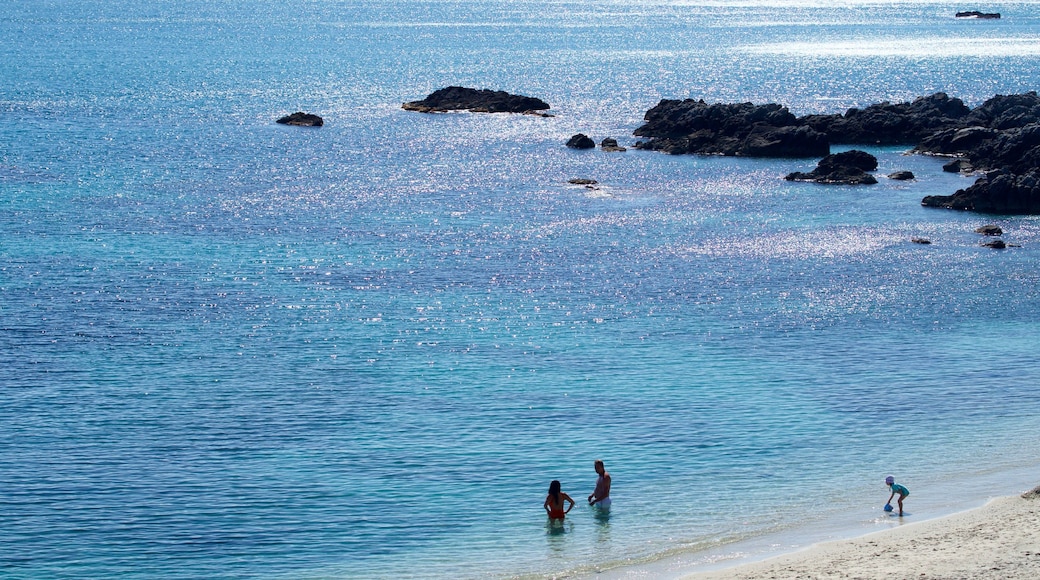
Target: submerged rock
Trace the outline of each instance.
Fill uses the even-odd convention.
[[[323,118],[317,115],[300,112],[296,112],[280,118],[276,120],[276,123],[294,126],[308,126],[319,127],[323,126]]]
[[[471,112],[500,113],[498,112],[538,114],[536,112],[550,109],[550,105],[540,99],[497,91],[451,86],[436,91],[420,101],[407,102],[402,105],[402,109],[427,113],[467,110]]]

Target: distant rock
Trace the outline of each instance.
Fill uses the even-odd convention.
[[[625,147],[621,147],[616,139],[610,138],[605,138],[601,141],[600,146],[601,150],[608,152],[623,152],[627,150]]]
[[[988,225],[981,226],[975,229],[975,233],[977,233],[988,236],[1001,236],[1003,233],[1002,229],[998,226],[991,224],[986,224]]]
[[[900,181],[915,180],[915,175],[910,171],[904,170],[892,173],[887,176],[890,179]]]
[[[825,184],[867,185],[877,183],[876,177],[866,172],[877,170],[877,159],[872,155],[863,151],[854,150],[830,155],[823,158],[811,173],[794,172],[784,178],[789,181],[808,181]]]
[[[427,113],[444,112],[459,110],[466,110],[472,112],[497,113],[501,112],[537,114],[541,111],[551,109],[549,104],[537,98],[510,94],[504,91],[497,91],[450,86],[436,91],[420,101],[407,102],[402,105],[402,109]]]
[[[989,19],[1001,19],[1001,13],[985,13],[978,11],[963,11],[955,13],[955,17],[960,18]]]
[[[591,138],[584,134],[579,133],[571,137],[566,143],[566,147],[577,149],[592,149],[596,147],[595,143]]]
[[[932,243],[929,239],[920,237],[913,237],[910,242],[923,245],[929,245]]]
[[[323,118],[317,115],[300,112],[296,112],[280,118],[276,120],[276,123],[294,126],[304,126],[319,127],[323,126]]]
[[[1003,240],[998,239],[994,240],[988,241],[981,244],[983,247],[987,247],[995,249],[1004,249],[1008,246],[1006,244]]]
[[[595,185],[599,182],[595,179],[581,178],[573,178],[568,180],[568,183],[575,185]]]

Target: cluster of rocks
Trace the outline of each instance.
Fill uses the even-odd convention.
[[[1040,99],[1035,91],[1024,94],[994,97],[974,109],[942,92],[901,103],[882,102],[863,108],[850,108],[843,114],[796,116],[781,104],[709,104],[702,100],[662,100],[644,114],[645,123],[633,133],[645,139],[635,143],[635,148],[681,154],[787,158],[824,157],[813,172],[790,174],[787,179],[862,185],[877,182],[869,172],[876,170],[877,160],[860,150],[829,156],[831,144],[907,145],[922,154],[952,157],[945,170],[982,175],[973,185],[948,196],[926,196],[921,203],[926,206],[998,213],[1040,213]],[[439,112],[457,110],[540,114],[551,107],[540,99],[496,91],[451,86],[434,92],[423,100],[404,103],[403,109],[424,112]],[[585,134],[576,134],[567,143],[568,148],[595,149],[596,143]],[[605,138],[599,146],[606,151],[624,151],[615,139]],[[888,176],[893,179],[914,179],[910,172],[898,172]]]
[[[971,186],[948,196],[927,196],[921,203],[926,206],[994,213],[1040,213],[1040,98],[1035,91],[1017,95],[995,96],[973,110],[955,125],[936,132],[920,141],[914,151],[925,154],[953,156],[956,164],[953,168],[966,172],[982,172],[981,177]]]
[[[984,236],[996,238],[982,243],[982,246],[997,249],[1004,249],[1009,246],[1000,237],[1004,234],[1003,229],[996,225],[989,224],[975,228],[975,232]]]
[[[674,153],[760,157],[803,157],[826,156],[832,144],[908,145],[918,153],[953,157],[946,170],[984,173],[973,186],[948,196],[930,196],[922,199],[922,205],[994,213],[1040,213],[1040,99],[1035,92],[994,97],[972,110],[959,99],[938,93],[900,104],[885,102],[862,108],[852,108],[841,114],[796,117],[781,105],[713,104],[692,100],[663,100],[644,115],[646,123],[635,131],[635,135],[649,138],[634,145],[638,148]],[[871,179],[858,175],[855,163],[837,172],[833,157],[811,174],[797,174],[791,179],[809,179],[825,183],[871,183]]]
[[[992,224],[988,224],[975,228],[974,232],[983,236],[988,239],[980,244],[981,246],[995,249],[1004,249],[1010,247],[1021,247],[1016,244],[1009,244],[999,237],[1004,233],[1001,227]],[[929,245],[932,243],[929,239],[920,237],[912,237],[911,242],[918,244]]]
[[[406,110],[430,113],[463,110],[474,112],[495,113],[517,113],[549,116],[543,112],[551,108],[549,104],[539,98],[511,94],[504,91],[494,91],[486,89],[475,89],[456,86],[450,86],[436,91],[422,100],[403,103],[402,108]]]
[[[577,149],[594,149],[596,146],[595,141],[585,134],[579,133],[570,138],[566,143],[566,147]],[[600,144],[601,150],[609,152],[621,152],[626,151],[626,148],[619,145],[617,140],[613,138],[604,138]]]

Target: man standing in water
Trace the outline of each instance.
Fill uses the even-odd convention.
[[[611,484],[611,476],[605,469],[603,461],[597,458],[594,463],[594,467],[598,477],[594,491],[588,498],[588,503],[593,506],[597,506],[602,509],[609,509],[611,504],[611,500],[609,496]]]

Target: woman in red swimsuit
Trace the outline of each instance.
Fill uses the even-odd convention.
[[[557,480],[553,480],[550,485],[547,497],[543,505],[550,519],[563,519],[568,512],[572,509],[575,503],[573,499],[567,494],[561,491],[561,483]],[[570,504],[565,511],[563,506],[565,501]]]

